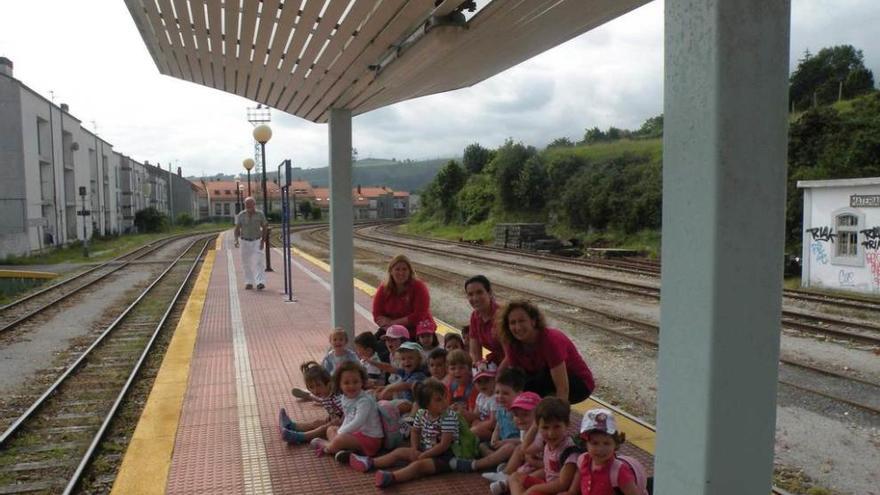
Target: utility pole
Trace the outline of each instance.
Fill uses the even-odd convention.
[[[175,222],[174,212],[173,207],[173,194],[172,179],[173,181],[172,166],[169,162],[168,169],[168,174],[169,172],[168,181],[169,199],[169,203],[170,221],[172,226],[174,226]]]

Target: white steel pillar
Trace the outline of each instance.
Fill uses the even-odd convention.
[[[352,190],[352,126],[351,111],[347,109],[330,109],[329,133],[330,219],[331,301],[332,320],[334,327],[342,327],[348,332],[350,342],[354,337],[354,299],[353,276],[353,213]]]
[[[665,69],[661,329],[660,333],[657,468],[657,495],[735,495],[768,493],[772,477],[781,307],[786,163],[790,0],[665,0]]]

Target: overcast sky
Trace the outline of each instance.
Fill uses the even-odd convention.
[[[179,164],[187,175],[240,172],[242,159],[252,154],[251,126],[246,120],[246,108],[254,102],[159,74],[122,0],[0,0],[0,54],[14,61],[15,77],[41,94],[69,104],[72,113],[90,129],[96,121],[98,133],[119,151],[142,161]],[[475,141],[492,148],[509,138],[541,147],[557,137],[581,138],[587,126],[633,128],[662,111],[663,1],[658,0],[471,88],[405,102],[354,118],[354,141],[360,157],[431,158],[461,155],[462,148]],[[808,48],[814,53],[823,47],[849,43],[864,51],[866,64],[880,80],[880,0],[792,0],[791,68]],[[274,111],[273,122],[274,137],[266,149],[270,165],[289,157],[299,166],[312,167],[327,165],[327,127]]]

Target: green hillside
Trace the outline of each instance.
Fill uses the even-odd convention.
[[[420,191],[431,181],[443,165],[451,159],[443,158],[434,160],[414,161],[398,161],[375,159],[358,160],[354,165],[353,172],[353,183],[363,185],[385,185],[395,190],[414,191]],[[321,168],[306,169],[294,168],[293,177],[299,180],[308,181],[317,187],[328,187],[329,181],[329,170],[326,166]]]

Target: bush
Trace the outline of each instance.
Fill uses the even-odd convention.
[[[176,225],[186,227],[190,227],[196,224],[194,218],[190,214],[186,213],[181,213],[176,216]]]
[[[153,207],[148,207],[135,213],[134,223],[140,232],[154,233],[163,231],[166,227],[168,222],[168,217]]]

